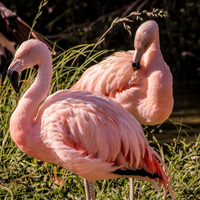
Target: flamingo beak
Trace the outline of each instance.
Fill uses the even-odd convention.
[[[143,51],[139,50],[136,49],[134,55],[132,62],[132,66],[134,71],[138,71],[136,70],[140,69],[140,63],[143,53]]]
[[[22,65],[22,61],[18,59],[16,60],[14,60],[9,67],[7,73],[9,79],[13,88],[16,92],[17,93],[19,93],[20,89],[19,81],[19,77],[21,70],[20,72]]]
[[[139,69],[140,69],[140,62],[138,62],[134,63],[136,62],[132,63],[133,70],[136,71]]]

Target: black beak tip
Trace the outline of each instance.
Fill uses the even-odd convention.
[[[137,63],[132,63],[133,70],[136,71],[140,69],[140,62],[135,62]]]
[[[8,70],[7,73],[8,76],[10,80],[12,86],[16,93],[19,93],[20,89],[19,82],[19,73],[15,71]]]

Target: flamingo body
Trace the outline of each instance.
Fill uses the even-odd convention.
[[[83,90],[96,91],[101,93],[114,99],[118,102],[138,120],[141,124],[154,125],[162,123],[168,118],[172,111],[173,107],[172,80],[172,76],[169,67],[164,61],[163,57],[160,50],[158,26],[156,22],[152,21],[147,21],[140,26],[136,33],[134,43],[136,51],[126,51],[117,52],[103,60],[102,62],[91,67],[85,71],[79,81],[76,82],[72,89]],[[138,64],[140,66],[135,69],[134,65]]]
[[[115,178],[123,176],[133,177],[137,177],[151,182],[158,191],[159,189],[155,180],[159,180],[159,186],[168,184],[171,195],[173,195],[169,181],[158,161],[158,160],[167,168],[159,155],[149,146],[139,122],[117,102],[99,93],[86,91],[61,90],[48,97],[38,110],[39,103],[47,96],[50,85],[52,73],[52,61],[50,52],[45,44],[37,40],[30,40],[23,43],[17,51],[15,57],[8,70],[8,75],[15,90],[18,91],[18,86],[14,80],[18,78],[16,74],[20,74],[22,70],[29,68],[37,64],[39,65],[39,71],[36,80],[23,96],[20,101],[10,120],[10,129],[11,137],[23,152],[30,156],[46,162],[57,164],[76,174],[81,176],[90,181]]]

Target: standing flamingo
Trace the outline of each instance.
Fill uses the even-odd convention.
[[[137,30],[134,41],[135,51],[121,52],[117,52],[107,58],[98,64],[91,67],[85,71],[79,81],[74,84],[72,88],[74,89],[83,90],[96,91],[101,93],[114,99],[118,102],[138,120],[140,124],[153,125],[163,123],[168,118],[172,111],[173,107],[172,76],[168,65],[164,61],[160,48],[159,41],[159,31],[157,23],[151,20],[142,24]]]
[[[61,90],[48,97],[42,105],[38,108],[41,101],[45,99],[49,91],[53,71],[51,53],[45,44],[34,38],[23,43],[16,52],[14,59],[8,69],[8,76],[15,91],[19,93],[18,77],[22,71],[35,65],[39,65],[39,70],[35,81],[30,88],[26,91],[12,115],[10,121],[10,131],[12,139],[25,154],[43,161],[59,165],[89,181],[118,178],[123,176],[132,177],[136,177],[148,181],[158,190],[159,190],[156,180],[159,181],[159,186],[164,185],[165,190],[167,190],[167,184],[172,198],[174,199],[169,181],[158,161],[162,163],[166,169],[167,173],[169,173],[167,168],[164,162],[158,154],[149,146],[139,122],[117,102],[101,94],[95,92],[68,90]]]
[[[53,51],[52,50],[51,46],[42,39],[35,31],[30,32],[32,28],[26,23],[18,16],[13,12],[7,8],[4,4],[0,2],[0,25],[1,23],[0,30],[0,56],[6,57],[4,58],[7,59],[7,56],[4,48],[6,48],[12,55],[13,56],[15,52],[15,48],[23,42],[28,39],[30,33],[31,32],[31,33],[30,37],[31,38],[39,39],[40,40],[45,43],[51,51]],[[8,66],[10,65],[6,62],[3,64],[5,65],[1,64],[0,69],[0,74],[2,74],[2,81],[4,80]]]
[[[118,102],[138,120],[141,124],[152,125],[163,123],[168,118],[172,111],[173,107],[172,76],[168,65],[164,61],[160,48],[159,39],[159,29],[157,23],[151,20],[142,24],[137,30],[134,41],[135,51],[121,52],[117,52],[107,58],[98,64],[95,65],[86,70],[78,82],[73,85],[72,89],[95,91],[99,92],[114,99]],[[133,180],[131,177],[130,182],[130,189],[131,187],[130,199],[133,199]]]

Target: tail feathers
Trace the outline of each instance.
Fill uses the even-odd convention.
[[[171,178],[170,173],[166,165],[158,153],[152,149],[153,152],[152,153],[156,156],[155,160],[157,158],[162,164],[164,167],[168,176],[168,179],[160,165],[159,164],[158,162],[159,167],[160,166],[159,168],[161,173],[164,180],[160,181],[159,182],[159,186],[162,185],[163,181],[165,183],[164,186],[166,192],[167,190],[166,186],[166,182],[167,182],[170,194],[173,200],[174,200],[174,197],[173,192],[171,186]]]
[[[138,169],[128,169],[124,170],[122,169],[118,169],[111,173],[117,174],[123,176],[139,178],[149,182],[153,185],[155,189],[159,192],[162,185],[163,185],[166,192],[167,192],[167,186],[168,184],[169,191],[172,198],[174,200],[173,191],[172,193],[171,184],[171,179],[169,171],[166,165],[162,159],[157,152],[152,149],[151,148],[152,153],[152,157],[151,161],[148,157],[148,153],[146,151],[144,158],[142,159],[143,163],[143,167],[140,166],[142,165],[140,162],[139,167],[142,167]],[[168,177],[167,177],[160,164],[159,162],[159,160],[166,170]],[[159,183],[159,187],[157,184],[156,179]]]
[[[166,165],[158,153],[152,149],[151,148],[152,154],[152,161],[148,161],[148,158],[145,157],[144,162],[147,166],[150,172],[151,173],[155,173],[161,178],[157,179],[159,182],[159,189],[163,185],[166,192],[167,192],[167,186],[168,184],[169,191],[172,198],[173,200],[174,198],[173,193],[171,187],[171,178],[170,173]],[[163,170],[163,169],[158,161],[159,160],[164,167],[166,171],[166,174],[165,173]],[[166,175],[167,174],[167,177]]]

